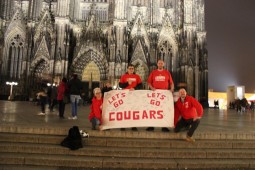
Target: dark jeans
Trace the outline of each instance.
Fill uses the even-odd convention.
[[[50,109],[50,111],[53,111],[54,106],[57,105],[58,101],[55,99],[54,98],[51,102]]]
[[[45,113],[45,106],[47,101],[47,97],[45,96],[40,96],[40,100],[41,110],[42,113]]]
[[[188,135],[189,137],[193,137],[192,136],[194,132],[197,128],[200,122],[200,120],[198,119],[195,121],[192,120],[194,119],[184,119],[182,118],[177,122],[176,126],[174,130],[176,133],[181,131],[182,128],[188,128],[187,136]]]
[[[64,117],[65,105],[66,104],[62,101],[64,100],[58,100],[59,108],[59,117]]]

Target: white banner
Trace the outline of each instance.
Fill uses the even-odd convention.
[[[102,117],[102,123],[101,130],[115,128],[140,127],[174,127],[174,112],[173,97],[172,93],[168,90],[157,90],[153,91],[149,90],[136,90],[132,91],[128,90],[113,90],[104,94],[103,110]]]

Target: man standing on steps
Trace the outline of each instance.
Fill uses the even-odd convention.
[[[188,96],[186,90],[183,88],[182,87],[179,91],[179,95],[180,97],[175,104],[175,115],[174,120],[175,128],[174,130],[177,134],[183,128],[188,128],[187,136],[185,140],[189,142],[195,142],[195,139],[192,138],[192,136],[194,132],[197,128],[200,122],[200,120],[203,114],[203,108],[201,104],[194,98],[192,96]],[[178,118],[181,117],[180,119]]]
[[[136,75],[134,71],[134,68],[135,70],[134,65],[130,64],[128,64],[127,68],[127,72],[121,76],[119,83],[119,87],[123,88],[121,89],[135,90],[142,89],[142,82],[140,77],[137,73]],[[130,128],[134,131],[135,131],[139,130],[135,127]],[[124,129],[126,128],[121,128],[122,131],[126,130]]]
[[[81,81],[78,77],[77,74],[73,74],[71,79],[68,84],[69,94],[70,92],[70,97],[72,108],[72,117],[69,117],[69,119],[77,120],[75,119],[77,119],[77,115],[78,103],[81,98],[80,95],[81,95],[82,85]]]
[[[162,60],[158,60],[157,65],[158,69],[152,71],[149,76],[148,81],[147,81],[149,86],[152,91],[153,89],[153,91],[157,89],[166,90],[170,89],[173,94],[174,90],[174,83],[172,79],[172,77],[169,71],[164,69],[164,61]],[[145,130],[150,131],[154,131],[154,127],[149,127]],[[162,130],[164,132],[169,132],[169,129],[165,127],[163,127]]]

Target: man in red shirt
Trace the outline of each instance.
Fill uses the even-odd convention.
[[[132,90],[142,89],[142,82],[140,76],[137,74],[135,74],[134,69],[134,65],[130,64],[127,67],[127,72],[123,75],[122,75],[120,79],[119,86],[120,87],[123,89],[127,89]],[[133,131],[137,131],[137,128],[135,127],[132,128]],[[124,129],[126,128],[121,128],[122,131],[126,130]]]
[[[194,132],[197,128],[200,122],[200,120],[203,114],[203,108],[201,104],[194,98],[192,96],[188,96],[186,90],[183,88],[182,87],[179,91],[179,95],[180,97],[175,104],[175,116],[174,120],[175,128],[174,130],[177,134],[183,128],[188,128],[187,136],[185,140],[189,142],[195,142],[195,139],[192,138],[192,136]],[[178,118],[181,117],[180,119]]]
[[[120,87],[123,89],[127,89],[131,90],[140,89],[142,88],[142,83],[141,79],[139,75],[134,73],[134,65],[130,64],[127,67],[127,72],[123,75],[122,75],[120,79],[119,86]]]
[[[157,65],[158,69],[152,71],[150,75],[149,76],[148,81],[147,81],[149,86],[151,90],[162,89],[168,90],[169,89],[172,91],[170,92],[174,92],[174,83],[172,79],[172,77],[169,71],[164,69],[164,61],[162,60],[158,60]],[[150,131],[154,131],[154,127],[149,127],[145,130]],[[163,127],[162,130],[164,132],[169,132],[169,129],[165,127]]]

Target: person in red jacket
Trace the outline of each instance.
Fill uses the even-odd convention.
[[[66,104],[64,100],[65,95],[67,95],[68,88],[67,85],[67,79],[64,77],[61,82],[59,86],[58,85],[57,95],[57,99],[59,107],[59,118],[64,119],[65,104]]]
[[[180,97],[175,104],[175,114],[174,121],[175,127],[174,131],[177,133],[183,128],[188,128],[187,136],[185,140],[191,142],[195,142],[195,139],[192,138],[192,136],[194,132],[197,128],[200,122],[200,120],[203,114],[203,108],[201,104],[194,98],[191,96],[189,96],[184,88],[181,88],[179,91],[179,95]]]
[[[98,126],[102,124],[102,108],[103,100],[101,90],[100,88],[96,88],[93,90],[94,96],[92,100],[92,103],[90,107],[91,111],[89,115],[89,119],[92,124],[92,130],[96,130]],[[99,130],[99,127],[98,128]]]

